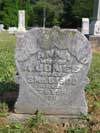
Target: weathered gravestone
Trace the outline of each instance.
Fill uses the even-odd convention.
[[[51,29],[45,29],[45,33],[44,34],[43,29],[39,28],[34,28],[30,30],[25,33],[19,33],[17,36],[17,43],[15,53],[15,58],[17,69],[19,75],[17,75],[19,82],[20,87],[19,94],[17,101],[15,105],[15,109],[17,113],[34,113],[38,110],[46,114],[53,115],[78,115],[81,113],[87,114],[87,106],[85,98],[84,89],[85,86],[88,82],[87,74],[88,70],[91,60],[91,47],[88,41],[81,33],[76,30],[61,29],[57,27],[55,27]]]
[[[3,31],[4,29],[4,24],[0,24],[0,31]]]
[[[19,10],[18,14],[19,13],[18,17],[19,15],[18,28],[18,32],[25,32],[25,11],[23,10]]]
[[[100,0],[94,0],[94,7],[93,16],[93,20],[91,21],[90,28],[90,34],[92,34],[96,36],[100,36]]]
[[[89,33],[89,18],[82,18],[82,32],[84,35],[88,35]]]
[[[16,27],[9,27],[8,30],[9,34],[15,34],[18,30],[18,28]]]

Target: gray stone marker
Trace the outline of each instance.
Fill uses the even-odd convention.
[[[18,30],[18,28],[16,27],[9,27],[8,30],[9,34],[15,34]]]
[[[15,105],[15,111],[18,113],[32,113],[34,114],[37,110],[44,113],[45,114],[50,115],[54,115],[58,116],[62,115],[67,116],[75,116],[80,115],[80,113],[88,114],[87,113],[87,106],[85,98],[84,89],[85,86],[88,82],[87,74],[89,66],[90,66],[91,58],[91,48],[90,44],[86,38],[81,33],[76,30],[65,29],[61,29],[58,27],[54,27],[51,29],[45,29],[45,33],[44,33],[42,28],[34,28],[30,30],[25,33],[19,33],[17,36],[17,42],[16,46],[15,55],[16,67],[18,72],[16,76],[18,82],[20,86],[19,95],[17,101]]]
[[[93,16],[93,20],[90,25],[90,34],[97,35],[95,36],[100,36],[100,0],[94,0],[94,5]]]
[[[4,24],[0,24],[0,31],[3,31],[4,29]]]
[[[19,18],[18,27],[18,31],[21,32],[25,32],[25,11],[23,10],[19,10],[18,14],[19,12]]]
[[[82,32],[84,35],[88,35],[89,33],[89,18],[82,18]]]

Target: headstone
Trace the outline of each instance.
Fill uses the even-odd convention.
[[[88,35],[89,33],[89,19],[87,18],[82,18],[82,32],[83,34]]]
[[[20,32],[25,32],[25,11],[23,10],[19,10],[19,17],[18,30]]]
[[[9,27],[8,30],[9,34],[15,34],[18,30],[18,28],[16,27]]]
[[[0,24],[0,31],[3,31],[4,29],[4,25],[2,24]]]
[[[93,15],[93,19],[90,25],[90,34],[97,35],[95,36],[100,36],[100,0],[94,0],[94,8]]]
[[[91,46],[89,42],[79,31],[75,30],[65,29],[60,29],[59,27],[55,27],[51,29],[46,28],[44,33],[42,28],[34,28],[30,30],[25,33],[17,33],[17,41],[15,53],[15,60],[17,69],[17,73],[16,78],[18,77],[19,86],[20,86],[18,99],[15,105],[15,111],[18,113],[32,113],[34,114],[37,110],[45,114],[58,116],[62,115],[67,116],[76,116],[81,114],[79,113],[87,114],[87,106],[85,98],[84,89],[85,86],[88,82],[87,73],[90,65],[91,59]]]

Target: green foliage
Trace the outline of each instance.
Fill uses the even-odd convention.
[[[15,70],[14,56],[15,42],[16,40],[14,35],[10,35],[6,32],[0,32],[0,92],[3,91],[1,92],[9,90],[13,89],[12,90],[15,88],[14,78]]]
[[[71,128],[67,130],[66,133],[88,133],[88,132],[86,128],[74,128],[76,129]]]
[[[6,26],[4,27],[7,28],[10,26],[17,26],[18,24],[18,10],[24,9],[26,12],[26,26],[29,20],[29,14],[31,11],[32,4],[31,4],[30,0],[23,0],[25,1],[21,0],[8,0],[10,1],[6,0],[0,0],[0,8],[1,6],[0,11],[0,23],[2,23]]]
[[[8,105],[4,102],[2,103],[0,103],[0,117],[6,116],[8,113]]]
[[[5,29],[6,28],[10,26],[17,26],[18,21],[17,23],[18,18],[17,17],[17,5],[13,3],[13,0],[8,0],[10,1],[6,0],[1,0],[1,4],[0,5],[1,5],[0,16],[0,23],[3,23],[5,25]]]
[[[17,122],[9,124],[4,127],[0,128],[0,133],[30,133],[30,129],[23,128],[25,127],[20,123]]]
[[[93,92],[97,95],[100,95],[100,54],[98,53],[94,53],[93,56],[92,63],[90,67],[89,74],[88,72],[88,76],[90,80],[90,81],[89,85],[86,87],[86,91],[90,93],[94,93]]]
[[[89,1],[85,0],[75,0],[75,1],[72,7],[73,11],[73,13],[77,16],[82,17],[80,18],[84,17],[88,17],[86,16],[91,17],[92,17],[93,4],[93,0],[87,0]]]
[[[23,128],[21,124],[22,123],[15,122],[13,123],[12,123],[8,126],[12,129],[22,129]]]
[[[93,105],[95,109],[100,108],[100,101],[94,101],[94,105]]]
[[[33,13],[32,18],[33,16],[33,25],[43,26],[43,16],[44,16],[43,12],[44,8],[46,12],[46,26],[49,27],[53,25],[59,24],[60,23],[59,18],[60,20],[60,16],[63,12],[63,2],[60,0],[51,0],[53,1],[45,0],[38,0],[33,6]]]
[[[73,3],[74,5],[75,0],[63,0],[64,7],[63,12],[63,13],[60,19],[61,21],[61,25],[62,27],[66,27],[71,28],[69,27],[73,28],[72,27],[77,25],[77,22],[73,13],[72,9]]]
[[[36,125],[44,122],[44,117],[42,113],[38,111],[35,113],[35,116],[30,117],[28,121],[28,126],[31,127],[36,126]]]
[[[100,130],[97,130],[96,133],[100,133]]]
[[[59,25],[63,27],[74,27],[74,28],[80,25],[81,23],[81,18],[84,17],[92,17],[93,1],[93,0],[56,0],[19,0],[0,0],[0,23],[2,23],[5,25],[5,29],[6,28],[10,26],[17,26],[18,22],[18,11],[19,9],[23,10],[23,8],[26,12],[26,26],[43,26],[43,10],[45,7],[46,11],[46,26],[49,27],[53,26],[54,25]]]
[[[79,115],[80,119],[86,120],[87,119],[87,115],[85,115],[82,113],[80,113],[80,117]]]
[[[13,77],[15,69],[14,66],[14,49],[15,37],[11,35],[10,36],[7,32],[4,32],[0,33],[0,35],[3,35],[1,36],[0,37],[0,76],[1,74],[0,78],[0,82],[6,82],[13,81]]]

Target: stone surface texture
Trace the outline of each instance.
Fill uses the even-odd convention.
[[[30,113],[34,114],[37,110],[47,115],[72,115],[70,116],[80,115],[80,113],[87,114],[87,106],[84,92],[84,88],[89,81],[87,77],[88,70],[91,62],[91,46],[88,40],[81,33],[76,30],[65,29],[61,29],[58,27],[54,27],[50,29],[46,28],[44,33],[42,28],[34,28],[24,33],[17,33],[17,42],[15,52],[15,59],[17,71],[16,77],[20,87],[19,94],[17,101],[15,105],[15,111],[18,113]]]

